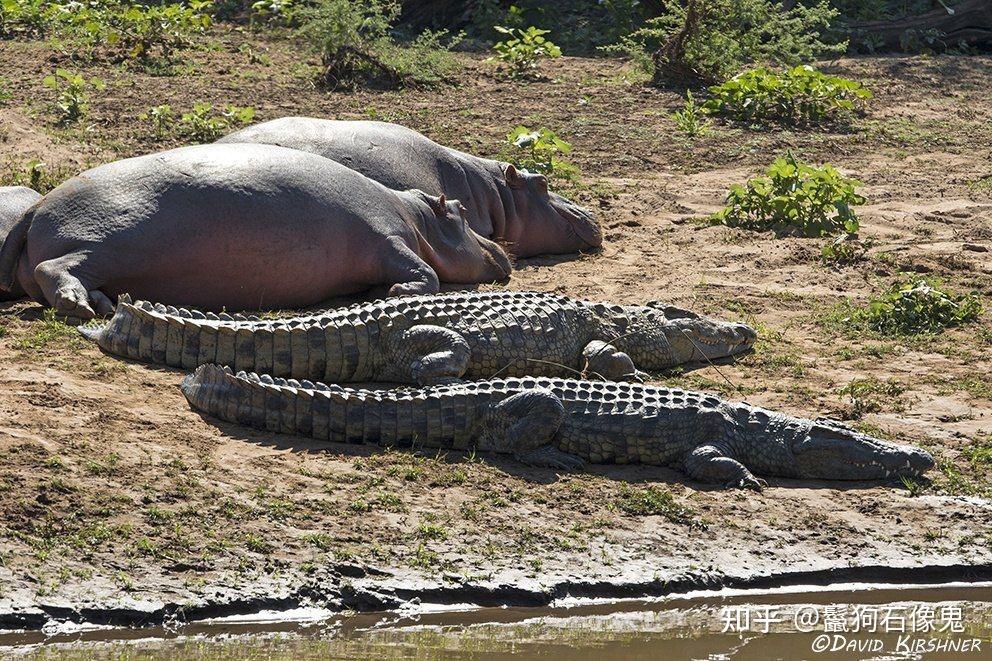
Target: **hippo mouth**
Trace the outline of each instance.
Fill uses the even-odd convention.
[[[497,243],[480,236],[476,237],[485,257],[486,261],[491,268],[492,272],[498,275],[492,279],[498,282],[505,282],[510,279],[513,267],[513,263],[506,250]]]
[[[556,194],[550,193],[552,206],[566,222],[572,233],[588,247],[597,248],[602,246],[602,234],[593,214],[588,210]]]

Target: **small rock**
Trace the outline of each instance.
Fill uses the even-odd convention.
[[[988,252],[989,248],[986,246],[980,244],[966,243],[962,245],[962,249],[967,251],[978,252]]]

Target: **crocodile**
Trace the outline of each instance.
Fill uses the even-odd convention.
[[[576,471],[586,463],[637,463],[672,467],[700,482],[761,490],[765,483],[757,475],[805,479],[844,480],[876,480],[920,475],[934,466],[933,457],[922,449],[883,441],[831,421],[803,419],[701,393],[639,384],[537,377],[502,379],[390,390],[359,389],[233,371],[228,367],[205,365],[185,377],[180,388],[193,408],[216,418],[270,432],[308,436],[321,441],[482,451],[509,454],[528,465]]]
[[[430,385],[461,378],[476,379],[500,376],[572,376],[579,374],[616,380],[643,377],[638,368],[654,370],[738,354],[752,347],[756,334],[748,325],[718,321],[663,303],[624,306],[600,304],[547,293],[494,291],[402,296],[302,316],[264,320],[254,316],[205,313],[121,298],[112,319],[99,326],[80,326],[80,331],[109,353],[143,361],[190,369],[209,362],[279,377],[304,378],[328,382],[388,382]]]

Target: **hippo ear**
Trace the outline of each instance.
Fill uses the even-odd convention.
[[[446,199],[444,194],[442,194],[436,198],[431,197],[431,204],[435,212],[438,217],[444,217],[447,215],[446,204]]]
[[[512,189],[520,185],[521,178],[516,168],[513,164],[508,164],[504,172],[506,182]]]

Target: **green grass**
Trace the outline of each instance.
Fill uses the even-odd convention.
[[[685,524],[692,523],[694,513],[692,509],[678,503],[671,492],[664,488],[653,486],[645,488],[637,488],[624,484],[620,488],[619,493],[613,502],[612,507],[622,513],[634,516],[647,516],[660,515],[673,522]]]

